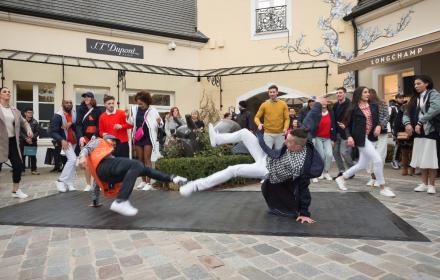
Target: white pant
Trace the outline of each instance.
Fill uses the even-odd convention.
[[[59,178],[58,181],[62,182],[69,186],[73,186],[75,178],[76,172],[76,161],[77,157],[76,156],[75,149],[76,145],[69,144],[68,149],[64,151],[67,158],[67,161]]]
[[[330,169],[332,161],[333,155],[331,141],[331,139],[327,138],[315,137],[317,138],[313,138],[312,143],[313,141],[314,146],[320,155],[324,162],[324,173],[328,173]]]
[[[284,143],[285,139],[284,134],[282,133],[279,134],[275,133],[264,133],[263,138],[264,136],[264,141],[267,146],[272,149],[281,149]]]
[[[378,153],[382,160],[382,164],[384,165],[387,154],[388,140],[388,135],[386,134],[381,134],[378,136],[378,140],[374,142],[372,142],[374,147]],[[370,162],[367,171],[367,173],[373,173],[373,162]]]
[[[385,184],[383,172],[383,164],[381,158],[379,154],[375,149],[372,142],[366,137],[365,142],[365,147],[358,147],[359,151],[359,159],[356,165],[355,165],[345,172],[343,174],[346,179],[354,175],[361,170],[367,168],[369,163],[373,161],[373,170],[376,177],[376,181],[381,185]]]
[[[243,142],[246,147],[256,162],[252,164],[242,164],[230,166],[223,170],[215,173],[207,177],[199,179],[194,182],[197,186],[198,190],[206,190],[222,183],[226,182],[232,178],[237,177],[256,178],[260,179],[264,178],[268,171],[266,167],[266,155],[259,145],[258,140],[248,129],[242,129],[233,133],[228,133],[216,134],[215,140],[217,145]]]

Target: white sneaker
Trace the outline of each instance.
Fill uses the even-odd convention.
[[[375,179],[370,179],[366,184],[366,185],[371,187],[374,186],[375,182],[376,182]]]
[[[320,180],[323,180],[324,178],[324,174],[321,174],[321,176],[317,178]]]
[[[427,191],[428,194],[434,194],[436,193],[436,189],[435,186],[429,185],[426,187],[428,188]]]
[[[347,187],[345,185],[345,181],[343,177],[341,176],[339,176],[339,177],[335,179],[335,183],[336,182],[339,189],[343,191],[347,191]]]
[[[58,191],[61,192],[66,192],[67,190],[64,183],[59,181],[56,181],[56,186]]]
[[[216,141],[216,133],[217,133],[214,128],[214,126],[210,123],[209,122],[208,127],[209,137],[211,146],[214,147],[216,147],[217,146]]]
[[[314,183],[318,183],[318,178],[313,178],[312,181]]]
[[[195,181],[191,181],[186,184],[180,187],[179,190],[180,194],[185,197],[189,197],[193,192],[197,192],[198,191],[197,184]]]
[[[15,193],[12,193],[12,197],[17,198],[24,199],[28,197],[29,196],[20,190],[22,189],[18,189]]]
[[[428,191],[428,186],[424,185],[426,184],[420,183],[422,184],[418,184],[420,185],[413,190],[416,192],[424,192]]]
[[[154,189],[150,183],[146,183],[142,189],[140,190],[147,191],[154,190]]]
[[[76,188],[72,185],[68,185],[67,187],[68,191],[76,191]]]
[[[325,179],[329,181],[332,181],[333,180],[330,174],[329,173],[325,173],[324,176]]]
[[[380,187],[380,185],[376,180],[373,185],[373,187]]]
[[[86,186],[83,191],[86,192],[87,192],[91,191],[92,187],[91,185],[86,185]]]
[[[395,194],[387,187],[386,187],[380,191],[380,194],[387,197],[395,197]]]
[[[137,214],[138,210],[132,206],[128,200],[121,202],[117,202],[116,200],[111,204],[110,209],[111,210],[125,216],[134,216]]]
[[[144,188],[146,184],[146,183],[142,181],[142,182],[137,185],[136,188],[136,189],[140,190]]]

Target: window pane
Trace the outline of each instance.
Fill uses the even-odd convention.
[[[16,83],[17,97],[17,101],[33,101],[33,85],[30,83],[25,83],[19,82],[21,83]]]
[[[38,84],[38,91],[39,101],[42,102],[54,102],[55,88],[55,86],[50,84]]]
[[[286,4],[285,0],[274,0],[273,2],[274,4],[272,5],[277,6],[281,6],[286,5]]]
[[[39,120],[44,120],[49,121],[53,118],[54,112],[54,104],[41,104],[40,102],[39,107]]]
[[[131,105],[136,104],[135,98],[134,100],[135,95],[129,95],[129,104],[133,104]]]
[[[76,87],[75,90],[75,103],[77,106],[81,104],[82,100],[82,99],[81,95],[86,92],[91,92],[94,94],[97,104],[103,106],[104,104],[103,99],[105,94],[109,95],[110,94],[110,90],[109,88],[89,87]]]
[[[50,121],[41,121],[39,122],[40,128],[40,133],[39,138],[50,138],[50,135],[48,133],[48,128],[50,124]]]
[[[156,94],[155,93],[152,97],[152,105],[166,106],[170,106],[170,95]]]
[[[259,0],[257,4],[257,8],[267,8],[271,6],[270,3],[270,1]]]
[[[18,110],[23,113],[27,107],[28,109],[29,107],[33,109],[33,103],[29,102],[17,102],[16,105]]]

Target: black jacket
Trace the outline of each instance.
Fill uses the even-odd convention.
[[[60,142],[62,140],[66,140],[66,135],[64,130],[62,127],[63,123],[63,119],[59,113],[56,113],[53,118],[51,122],[50,127],[51,136],[56,142]],[[75,133],[76,129],[76,125],[74,122],[71,127],[74,133],[75,138],[78,139],[78,138]]]
[[[235,121],[239,124],[241,128],[245,128],[252,131],[256,128],[255,127],[254,122],[250,112],[246,109],[240,111],[240,114],[237,115]]]
[[[330,132],[330,138],[332,141],[336,141],[336,123],[333,111],[331,110],[328,111],[328,112],[330,116],[331,123]],[[311,136],[312,138],[316,138],[316,134],[319,126],[319,124],[322,118],[322,113],[320,116],[319,114],[315,121],[316,123],[316,124],[310,131]]]
[[[350,118],[347,125],[345,131],[347,138],[351,136],[355,142],[355,146],[360,147],[365,147],[366,125],[366,118],[365,116],[358,106],[355,106],[349,118]],[[379,124],[379,109],[377,103],[369,102],[372,118],[372,128],[368,136],[369,140],[374,142],[378,140],[378,138],[374,136],[374,130]]]
[[[343,139],[347,139],[346,135],[345,134],[345,130],[340,128],[337,124],[337,122],[339,122],[343,123],[345,120],[345,115],[351,104],[350,100],[346,98],[344,102],[341,104],[337,101],[333,106],[333,111],[335,123],[334,126],[336,129],[336,134],[339,134],[342,138]]]
[[[37,143],[37,139],[39,135],[40,129],[41,129],[39,125],[38,121],[33,118],[29,121],[28,122],[29,124],[33,133],[32,144],[36,144]],[[27,137],[28,139],[27,134],[25,129],[24,131],[23,127],[20,131],[20,140],[26,144],[28,144],[25,140]]]
[[[302,108],[298,114],[297,117],[298,125],[301,126],[306,117],[311,110],[313,108],[310,108],[307,104],[307,106]]]
[[[99,118],[102,113],[102,110],[98,107],[94,107],[90,114],[89,113],[85,119],[84,117],[87,113],[89,110],[85,104],[84,106],[84,104],[79,107],[77,112],[76,129],[76,135],[78,140],[82,137],[86,137],[90,139],[92,136],[99,137]],[[95,129],[94,133],[87,133],[87,128],[89,127],[95,127]]]

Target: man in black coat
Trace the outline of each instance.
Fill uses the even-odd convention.
[[[28,156],[30,160],[31,165],[31,169],[32,175],[37,175],[41,174],[37,170],[37,162],[36,155],[25,155],[24,151],[26,146],[29,147],[35,147],[35,153],[37,148],[37,139],[39,135],[40,127],[38,121],[33,118],[33,109],[30,107],[25,109],[24,114],[25,119],[29,124],[33,133],[33,137],[31,138],[28,137],[26,132],[22,129],[20,132],[20,143],[21,153],[23,157],[23,171],[25,171],[26,164],[26,156]]]
[[[254,131],[255,129],[255,125],[252,117],[250,112],[247,109],[247,105],[246,101],[240,101],[239,104],[239,108],[240,114],[237,115],[235,121],[239,124],[241,128],[245,128],[249,130]]]

